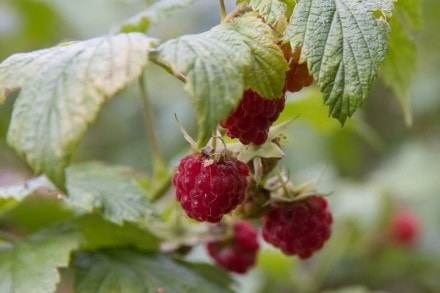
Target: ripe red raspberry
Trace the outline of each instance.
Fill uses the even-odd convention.
[[[245,221],[238,221],[233,228],[233,234],[232,238],[208,242],[206,245],[208,253],[216,262],[216,263],[229,271],[243,274],[254,265],[256,261],[256,256],[259,249],[259,245],[257,239],[257,232],[252,225]]]
[[[226,129],[226,134],[232,138],[237,138],[245,145],[252,143],[256,145],[261,145],[267,140],[269,128],[278,118],[285,105],[285,96],[274,99],[267,99],[260,96],[255,92],[249,89],[244,92],[242,100],[235,111],[231,113],[225,121],[220,121],[221,126]]]
[[[248,169],[246,164],[234,158],[228,157],[224,157],[218,161],[208,158],[204,155],[200,154],[194,154],[186,156],[182,159],[173,177],[173,184],[176,189],[176,197],[189,217],[199,221],[206,221],[214,223],[221,221],[223,215],[230,212],[243,201],[247,183]]]
[[[417,240],[419,236],[420,232],[420,225],[419,220],[416,214],[407,208],[403,208],[396,211],[392,216],[389,229],[389,237],[392,242],[399,245],[405,246],[409,246],[414,244]]]
[[[315,251],[321,249],[325,241],[329,239],[331,232],[332,216],[325,199],[319,196],[310,196],[303,200],[293,202],[276,206],[263,218],[263,236],[264,240],[281,249],[282,252],[288,255],[297,255],[303,259],[310,257]]]
[[[288,62],[290,69],[286,72],[286,76],[285,87],[287,91],[294,92],[300,91],[304,87],[310,86],[313,82],[313,76],[308,72],[307,63],[303,63],[299,64],[299,60],[301,52],[301,48],[297,48],[292,54],[290,44],[286,44],[281,46],[284,56]]]

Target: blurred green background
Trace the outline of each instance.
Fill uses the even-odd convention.
[[[296,184],[317,177],[326,164],[326,170],[318,187],[321,192],[332,193],[329,199],[335,218],[332,238],[316,256],[305,262],[283,256],[269,246],[265,246],[257,268],[244,277],[238,277],[237,292],[369,292],[440,292],[440,53],[440,4],[434,0],[422,0],[422,28],[412,35],[418,47],[417,55],[418,59],[410,90],[410,98],[413,111],[413,126],[407,127],[400,107],[391,90],[380,81],[375,84],[364,106],[342,129],[337,121],[327,117],[327,112],[315,87],[288,96],[288,105],[281,119],[297,117],[290,127],[284,148],[287,155],[282,164],[288,170]],[[50,47],[67,40],[82,40],[106,34],[121,22],[143,9],[148,1],[134,0],[9,0],[0,0],[0,62],[12,54]],[[109,102],[89,131],[74,157],[74,161],[97,160],[132,166],[149,172],[152,167],[138,87],[132,86]],[[188,149],[175,123],[174,112],[189,132],[195,134],[194,110],[180,82],[153,64],[147,69],[146,80],[151,99],[160,148],[172,167]],[[199,0],[195,4],[171,17],[168,22],[152,27],[148,34],[163,41],[183,34],[203,32],[220,22],[220,14],[217,1]],[[17,183],[32,176],[28,168],[6,144],[5,138],[13,102],[12,98],[0,108],[0,186]],[[413,211],[419,221],[420,232],[413,246],[400,246],[387,241],[387,231],[393,211],[400,207],[406,207]],[[229,10],[235,1],[227,1]]]

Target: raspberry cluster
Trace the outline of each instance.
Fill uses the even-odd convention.
[[[282,252],[288,255],[297,255],[303,259],[309,258],[314,252],[320,249],[329,238],[331,233],[332,216],[328,208],[327,201],[322,197],[313,195],[302,200],[276,206],[263,218],[263,237],[265,241],[281,249]]]
[[[229,271],[242,274],[244,273],[254,265],[256,261],[256,256],[259,249],[259,245],[257,239],[257,232],[253,226],[249,223],[244,221],[239,221],[234,224],[232,237],[225,239],[208,242],[206,245],[208,253],[216,262],[219,265]]]
[[[191,154],[182,159],[173,177],[173,184],[176,189],[176,197],[187,214],[191,218],[200,221],[205,221],[214,223],[218,222],[222,219],[223,215],[229,213],[243,201],[249,172],[246,164],[232,157],[223,157],[219,161],[209,158],[202,154]]]
[[[207,147],[199,153],[188,155],[182,159],[173,177],[173,184],[176,189],[176,197],[186,214],[192,219],[214,223],[220,222],[225,215],[237,208],[236,214],[242,218],[262,219],[262,235],[264,240],[278,248],[286,255],[297,255],[303,259],[309,258],[314,252],[320,249],[329,238],[331,233],[332,215],[324,198],[316,194],[288,202],[274,202],[275,197],[271,197],[271,192],[278,180],[268,183],[266,176],[276,167],[280,158],[264,157],[257,163],[245,163],[225,154],[218,158],[206,152]],[[274,99],[268,99],[249,89],[245,90],[237,108],[218,124],[226,130],[226,135],[232,138],[238,138],[243,145],[262,145],[267,141],[270,128],[284,109],[286,91],[295,92],[313,83],[313,78],[309,73],[306,63],[299,64],[301,47],[292,52],[289,44],[280,46],[289,65],[289,69],[285,76],[285,83],[282,96]],[[217,240],[206,243],[208,253],[218,265],[232,272],[244,273],[254,266],[259,248],[255,227],[242,220],[228,226],[231,233],[223,233]],[[276,138],[272,142],[279,145]],[[249,173],[256,174],[248,178]],[[223,227],[221,223],[215,227]],[[193,148],[196,142],[192,142]]]
[[[226,134],[232,138],[237,138],[245,145],[249,144],[262,145],[267,139],[270,126],[278,119],[279,115],[284,108],[285,104],[285,96],[275,99],[267,99],[262,97],[255,92],[249,89],[244,92],[242,99],[236,110],[229,115],[226,120],[220,122],[221,126],[226,129]]]

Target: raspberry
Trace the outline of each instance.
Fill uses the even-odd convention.
[[[230,212],[243,201],[247,183],[248,169],[246,164],[234,158],[228,157],[224,157],[218,161],[208,158],[204,155],[200,154],[193,154],[187,156],[182,159],[173,177],[173,184],[176,189],[176,197],[188,216],[193,219],[200,221],[206,221],[214,223],[221,221],[223,215]]]
[[[290,69],[286,73],[286,79],[285,84],[286,90],[292,92],[296,92],[300,90],[304,87],[310,86],[313,82],[313,76],[309,74],[307,64],[303,63],[299,64],[299,60],[301,52],[301,48],[297,48],[292,54],[290,44],[286,44],[281,46],[284,56],[288,62]]]
[[[392,216],[390,224],[389,233],[389,237],[392,242],[399,245],[405,246],[409,246],[415,243],[419,236],[420,230],[420,226],[418,217],[410,210],[406,208],[403,208],[396,211]]]
[[[256,256],[259,249],[259,245],[257,239],[257,232],[253,226],[247,222],[243,221],[240,221],[235,223],[233,229],[233,236],[228,239],[219,240],[208,242],[206,245],[208,253],[216,262],[219,265],[229,271],[243,274],[256,263]]]
[[[235,111],[231,113],[225,121],[220,121],[221,126],[226,129],[226,134],[232,138],[237,138],[245,145],[252,143],[256,145],[262,145],[267,139],[270,126],[278,119],[279,115],[284,108],[285,104],[285,100],[284,93],[282,97],[275,99],[267,99],[260,96],[255,92],[249,89],[244,92],[242,100]]]
[[[281,249],[282,252],[288,255],[297,255],[303,259],[309,258],[315,251],[321,249],[325,241],[329,239],[331,232],[332,216],[328,208],[327,202],[324,198],[314,195],[302,200],[276,206],[263,218],[263,237],[265,241]]]

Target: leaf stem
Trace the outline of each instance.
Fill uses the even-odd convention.
[[[165,169],[165,164],[159,149],[155,132],[153,115],[150,109],[150,102],[148,94],[146,88],[146,82],[143,73],[139,79],[139,85],[141,94],[141,98],[143,103],[143,110],[147,133],[152,155],[154,172],[161,171]]]
[[[167,173],[161,181],[152,192],[151,194],[150,201],[153,203],[157,201],[163,197],[171,186],[172,182],[172,173]]]
[[[219,0],[220,7],[221,11],[221,19],[222,23],[223,21],[226,17],[226,9],[225,5],[224,0]]]
[[[225,23],[229,21],[246,9],[246,5],[245,4],[241,4],[241,5],[237,7],[222,19],[222,22]]]

